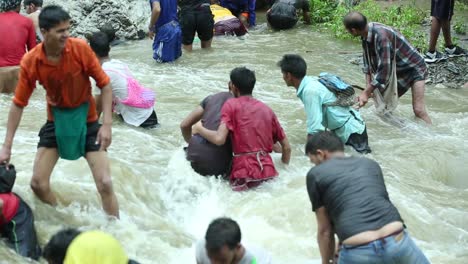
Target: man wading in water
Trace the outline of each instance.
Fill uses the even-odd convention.
[[[81,157],[85,157],[91,170],[106,213],[118,217],[119,213],[118,202],[113,190],[106,150],[111,143],[112,105],[112,91],[109,78],[102,69],[98,60],[89,46],[85,41],[69,37],[70,23],[70,15],[58,6],[48,6],[41,11],[39,18],[39,24],[45,40],[38,47],[24,56],[20,65],[20,76],[9,114],[5,139],[3,146],[0,152],[0,163],[9,162],[14,136],[21,119],[24,107],[26,107],[38,80],[46,91],[47,107],[48,115],[46,124],[40,130],[38,147],[34,164],[31,182],[31,187],[40,200],[51,205],[57,205],[57,200],[50,188],[50,177],[53,169],[59,157],[71,160],[75,160]],[[89,77],[93,78],[102,90],[103,125],[99,125],[94,99],[92,95]]]

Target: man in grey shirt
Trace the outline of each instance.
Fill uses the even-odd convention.
[[[345,157],[344,152],[344,146],[340,139],[333,133],[329,131],[323,131],[312,135],[306,145],[306,153],[310,159],[316,166],[311,169],[307,175],[307,189],[313,210],[316,214],[318,230],[317,239],[323,263],[334,263],[335,240],[334,236],[336,232],[341,244],[339,255],[339,263],[400,263],[425,264],[430,262],[412,240],[406,230],[398,210],[391,203],[386,189],[381,169],[377,162],[363,157]]]
[[[289,29],[296,25],[298,19],[297,11],[301,9],[303,17],[304,24],[309,24],[311,23],[309,14],[310,10],[310,4],[309,0],[276,0],[269,10],[267,12],[267,21],[271,27],[277,30]]]
[[[248,249],[241,244],[241,231],[239,225],[232,219],[223,217],[213,220],[208,227],[204,240],[197,241],[196,250],[196,258],[197,264],[212,264],[216,263],[237,264],[271,264],[271,257],[268,253],[261,249],[256,247],[249,247]]]

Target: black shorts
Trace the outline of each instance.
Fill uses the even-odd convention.
[[[53,148],[57,148],[57,143],[55,133],[55,129],[54,122],[48,121],[43,126],[40,131],[38,135],[40,139],[37,147]],[[101,125],[97,121],[95,122],[87,123],[87,130],[86,139],[85,152],[99,151],[100,147],[100,144],[96,144],[97,135]]]
[[[456,0],[431,0],[431,16],[432,16],[440,20],[451,20],[452,17],[454,12],[454,1]]]
[[[203,10],[186,10],[181,13],[180,18],[180,24],[182,32],[182,44],[186,45],[190,45],[194,42],[195,32],[198,34],[198,38],[202,41],[208,41],[212,39],[214,32],[213,33],[214,21],[213,16],[209,7],[204,7]]]
[[[141,124],[140,127],[145,128],[152,128],[157,127],[158,123],[158,119],[155,111],[153,109],[152,115],[151,113],[150,117]]]
[[[39,259],[41,255],[41,249],[38,243],[36,232],[34,225],[34,217],[32,212],[29,206],[18,196],[20,202],[18,210],[16,214],[11,221],[6,224],[2,229],[1,236],[2,238],[6,238],[6,242],[7,246],[11,248],[20,255],[26,257],[31,258],[35,260]]]
[[[355,133],[351,134],[348,140],[344,145],[348,145],[352,147],[358,152],[362,154],[366,154],[371,153],[371,150],[369,146],[368,141],[367,129],[365,128],[362,134]]]

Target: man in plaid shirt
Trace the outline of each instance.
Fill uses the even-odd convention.
[[[381,24],[373,22],[367,24],[367,18],[359,12],[350,12],[344,18],[343,22],[346,29],[351,35],[361,37],[364,54],[364,68],[363,70],[366,75],[366,88],[358,98],[360,107],[364,106],[367,102],[373,91],[377,88],[383,93],[387,88],[392,77],[392,67],[395,59],[397,82],[398,80],[398,97],[402,96],[411,86],[412,92],[412,102],[415,115],[431,125],[431,120],[427,113],[424,100],[425,86],[425,78],[427,74],[427,68],[424,59],[411,44],[407,41],[403,35],[391,27]]]

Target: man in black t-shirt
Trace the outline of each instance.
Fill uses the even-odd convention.
[[[224,145],[218,146],[209,142],[199,134],[192,135],[192,126],[201,120],[203,122],[203,126],[212,130],[217,130],[220,123],[221,115],[221,110],[225,102],[234,96],[229,92],[220,92],[206,97],[197,108],[190,113],[182,122],[180,126],[182,134],[186,142],[189,144],[187,150],[187,158],[191,163],[192,168],[198,173],[204,176],[213,175],[227,175],[232,159],[232,149],[230,139]]]
[[[178,4],[180,8],[180,16],[179,20],[182,32],[182,42],[184,50],[188,51],[192,51],[192,46],[196,32],[201,42],[201,48],[210,48],[214,32],[213,33],[214,22],[210,7],[210,0],[178,0]]]
[[[318,230],[317,238],[323,263],[334,263],[335,240],[334,235],[336,233],[341,243],[339,254],[339,263],[400,263],[425,264],[430,262],[412,240],[406,230],[400,215],[389,199],[381,169],[377,162],[363,157],[345,157],[344,152],[344,145],[336,135],[329,131],[323,131],[312,135],[306,145],[306,152],[312,163],[317,164],[307,173],[307,189],[313,210],[316,214]]]
[[[305,24],[310,24],[310,14],[309,16],[310,8],[310,2],[307,0],[276,0],[269,10],[267,12],[267,20],[270,26],[275,29],[279,30],[293,28],[291,27],[295,26],[298,20],[297,10],[302,10],[303,19]]]

